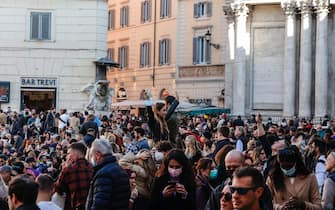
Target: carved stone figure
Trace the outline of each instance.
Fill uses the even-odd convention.
[[[83,87],[81,91],[82,92],[88,93],[90,96],[88,104],[85,107],[86,110],[90,110],[107,112],[110,111],[111,106],[112,102],[112,98],[114,94],[114,89],[109,87],[109,85],[110,81],[106,80],[100,80],[93,84],[89,84]]]

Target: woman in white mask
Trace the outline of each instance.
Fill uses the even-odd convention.
[[[189,161],[186,157],[182,150],[172,149],[166,156],[160,168],[156,174],[156,178],[154,184],[153,190],[152,191],[150,209],[153,210],[169,210],[173,209],[194,210],[196,209],[195,204],[195,186],[194,177],[191,165]]]
[[[293,209],[303,210],[305,209],[314,210],[318,210],[322,209],[321,204],[321,199],[318,188],[318,184],[315,175],[309,171],[304,164],[299,150],[296,146],[291,146],[278,151],[277,160],[269,174],[269,176],[267,180],[267,184],[271,192],[273,199],[274,209],[284,210]]]

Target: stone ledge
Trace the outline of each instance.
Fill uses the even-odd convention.
[[[224,78],[225,76],[225,65],[205,65],[201,66],[196,65],[194,66],[180,66],[179,69],[179,78],[214,78],[220,77]]]

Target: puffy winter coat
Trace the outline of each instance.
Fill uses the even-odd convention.
[[[127,174],[116,162],[116,158],[112,155],[106,155],[101,163],[94,167],[94,176],[90,188],[87,202],[86,206],[86,210],[128,210],[129,200],[130,196],[130,192],[129,179]]]

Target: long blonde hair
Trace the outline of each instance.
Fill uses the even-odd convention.
[[[187,146],[184,153],[187,156],[193,156],[191,157],[195,156],[198,151],[200,151],[198,147],[196,139],[194,135],[189,135],[187,136],[186,136],[185,140],[189,141],[190,145],[191,146]]]
[[[165,104],[163,103],[156,103],[155,107],[154,112],[155,119],[159,122],[161,130],[161,134],[162,132],[163,134],[165,129],[169,134],[169,131],[166,120],[158,115],[158,111],[160,111],[163,107],[164,109]]]

